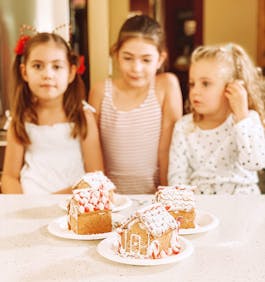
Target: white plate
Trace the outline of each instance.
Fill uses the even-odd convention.
[[[114,197],[114,206],[112,212],[117,212],[125,209],[131,206],[132,202],[129,197],[125,195],[117,194],[115,192]],[[59,206],[62,210],[67,211],[67,207],[71,196],[68,197],[59,203]]]
[[[82,235],[74,233],[73,231],[68,229],[68,216],[64,216],[56,219],[51,222],[48,226],[48,231],[52,234],[58,237],[67,239],[84,240],[93,240],[104,239],[114,234],[114,232],[100,233],[96,234]],[[112,217],[113,225],[118,222],[122,221],[124,218],[124,216],[117,214],[112,214]]]
[[[114,200],[113,198],[114,204],[114,206],[112,212],[117,212],[125,209],[131,206],[132,205],[132,201],[128,196],[115,193],[114,196]]]
[[[195,228],[184,229],[180,229],[179,232],[180,235],[187,235],[201,233],[206,232],[217,227],[219,223],[219,219],[211,213],[199,210],[197,210],[196,213],[195,224]]]
[[[116,236],[112,236],[106,239],[105,239],[98,244],[97,248],[97,252],[102,256],[106,258],[115,262],[126,264],[135,265],[147,266],[156,265],[168,264],[178,262],[190,256],[193,252],[193,248],[192,244],[188,240],[181,237],[179,237],[180,245],[181,243],[181,248],[180,253],[163,258],[155,259],[132,258],[128,257],[123,257],[118,254],[115,248],[115,242],[118,238]]]

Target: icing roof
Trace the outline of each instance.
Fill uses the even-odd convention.
[[[99,210],[111,210],[112,208],[112,204],[110,200],[109,193],[109,191],[101,187],[102,188],[96,189],[83,189],[75,190],[73,194],[72,198],[69,204],[77,207],[79,213],[86,213]]]
[[[194,193],[194,187],[192,186],[185,186],[181,185],[183,186],[159,186],[155,196],[156,200],[156,202],[162,203],[167,209],[167,210],[174,211],[180,211],[178,210],[188,211],[192,210],[195,206]]]
[[[103,187],[103,188],[108,190],[112,190],[116,188],[115,186],[107,176],[106,177],[102,171],[98,171],[94,172],[86,173],[73,187],[73,189],[79,189],[90,188],[97,189]]]
[[[162,235],[171,229],[174,230],[178,228],[178,224],[174,217],[169,214],[162,204],[157,203],[148,206],[136,211],[133,217],[128,221],[124,224],[126,225],[131,221],[135,219],[139,219],[139,220],[152,235],[158,237]]]

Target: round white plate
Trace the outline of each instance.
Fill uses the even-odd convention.
[[[114,197],[114,206],[112,212],[117,212],[125,209],[131,206],[132,202],[129,197],[125,195],[117,194],[115,192]],[[67,211],[67,207],[71,196],[68,196],[68,197],[59,203],[59,206],[62,210]]]
[[[130,258],[132,257],[123,257],[118,254],[115,248],[115,243],[117,239],[117,236],[112,236],[106,239],[105,239],[98,244],[97,248],[97,252],[102,256],[106,258],[115,262],[126,264],[135,265],[146,266],[157,265],[168,264],[178,262],[190,256],[193,252],[193,246],[190,241],[186,239],[179,236],[179,240],[181,245],[181,249],[179,253],[178,254],[169,256],[164,258],[154,259]]]
[[[110,236],[114,234],[114,232],[100,233],[96,234],[82,235],[74,233],[73,231],[68,229],[68,216],[64,216],[54,219],[48,226],[48,230],[51,234],[61,238],[69,239],[82,240],[95,240],[108,238]],[[112,214],[113,227],[116,223],[118,223],[124,219],[124,216],[117,214]]]
[[[187,235],[201,233],[206,232],[217,227],[219,223],[219,219],[217,217],[210,213],[205,211],[197,210],[196,213],[195,224],[195,228],[184,229],[180,229],[179,232],[180,235]]]
[[[113,198],[114,204],[114,206],[112,212],[117,212],[125,209],[131,206],[132,205],[132,201],[128,196],[115,193],[114,196],[114,200]]]

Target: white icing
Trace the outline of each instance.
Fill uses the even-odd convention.
[[[149,245],[147,251],[147,256],[151,258],[157,258],[159,254],[159,242],[157,240],[153,240]]]
[[[139,210],[128,219],[121,225],[117,231],[120,235],[123,234],[124,238],[124,246],[120,245],[117,251],[118,254],[125,257],[150,258],[156,259],[164,257],[179,252],[179,245],[177,236],[178,232],[178,224],[174,218],[167,211],[161,203],[157,203],[152,205],[145,207]],[[140,228],[146,231],[148,238],[146,248],[147,246],[146,254],[140,254],[142,246],[141,243],[142,237],[138,234],[131,234],[129,239],[128,236],[128,232],[134,223],[138,223]],[[160,252],[159,239],[151,240],[152,237],[158,238],[170,230],[172,231],[172,235],[169,248],[166,250],[161,250]],[[126,244],[130,242],[129,246]]]
[[[111,190],[115,189],[115,186],[107,176],[106,177],[102,171],[95,171],[97,172],[93,172],[87,173],[83,176],[82,177],[74,187],[75,189],[76,185],[78,188],[78,183],[82,182],[80,181],[87,183],[87,188],[98,189],[104,187],[104,189]]]
[[[138,216],[140,220],[145,226],[148,231],[154,236],[160,236],[162,235],[170,229],[175,230],[178,226],[178,225],[176,221],[166,210],[163,206],[162,204],[157,203],[137,211],[136,216]]]
[[[106,190],[102,187],[97,190],[95,189],[84,189],[78,190],[74,192],[71,200],[70,201],[70,206],[69,213],[75,217],[76,219],[78,214],[86,213],[94,211],[103,210],[112,210],[113,205],[110,201],[110,199],[109,190]]]
[[[159,186],[158,189],[159,189],[156,193],[156,202],[158,202],[162,204],[166,207],[167,210],[172,211],[190,211],[195,208],[194,192],[193,191],[194,187],[192,186],[185,186],[181,185],[183,186]]]

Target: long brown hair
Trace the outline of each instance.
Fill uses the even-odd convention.
[[[16,55],[13,67],[13,87],[14,85],[13,93],[14,95],[12,101],[12,121],[11,125],[17,139],[24,145],[30,144],[30,140],[25,128],[25,122],[29,121],[38,125],[38,117],[35,109],[36,105],[36,102],[30,90],[27,82],[23,79],[20,68],[21,63],[27,64],[26,63],[33,48],[43,43],[54,42],[59,47],[65,50],[67,59],[70,66],[74,65],[78,66],[78,56],[72,52],[69,46],[63,38],[57,34],[44,32],[42,33],[38,33],[27,41],[22,55]],[[68,122],[73,123],[72,135],[74,138],[78,136],[85,138],[87,134],[87,123],[83,109],[82,100],[85,99],[85,88],[84,83],[79,74],[76,74],[74,80],[69,84],[67,89],[64,94],[63,101],[63,107]]]

